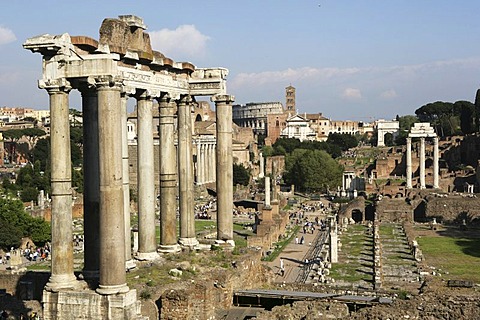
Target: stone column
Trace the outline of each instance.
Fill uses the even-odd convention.
[[[137,101],[137,183],[138,187],[139,249],[135,259],[142,260],[152,260],[158,257],[156,249],[155,226],[155,206],[156,198],[155,194],[153,130],[152,123],[153,119],[152,112],[153,103],[151,97],[147,91],[141,91],[136,95]]]
[[[207,167],[206,149],[207,145],[205,143],[201,142],[201,148],[200,146],[201,156],[201,163],[202,167],[201,168],[202,184],[205,184],[206,182],[206,165]]]
[[[125,227],[125,249],[126,269],[128,270],[136,267],[134,260],[132,258],[131,224],[130,205],[130,196],[129,173],[128,136],[127,131],[128,133],[127,127],[128,117],[127,103],[128,97],[126,93],[121,93],[121,115],[122,137],[122,164],[123,174],[122,178],[123,183],[122,187],[123,191],[123,204]]]
[[[425,189],[425,138],[421,137],[423,138],[420,138],[420,164],[419,162],[420,168],[420,189]]]
[[[176,226],[176,210],[177,206],[176,195],[176,159],[174,139],[175,124],[174,123],[174,106],[168,94],[163,93],[159,101],[159,131],[160,149],[159,153],[160,159],[160,231],[161,234],[159,252],[177,252],[181,250],[177,243]]]
[[[330,262],[333,263],[337,263],[338,261],[338,239],[337,226],[336,222],[334,218],[333,217],[330,221],[329,240],[329,250]]]
[[[265,207],[270,207],[271,203],[270,205],[270,177],[268,176],[266,177],[265,178]]]
[[[45,88],[48,92],[50,99],[50,115],[51,121],[50,125],[51,143],[51,216],[51,233],[52,237],[51,268],[51,275],[45,289],[49,291],[58,291],[62,289],[74,289],[79,287],[80,283],[75,279],[73,264],[73,241],[72,218],[72,196],[71,173],[70,135],[69,112],[69,92],[71,89],[70,85],[67,81],[63,80]]]
[[[217,139],[216,162],[216,180],[217,202],[217,240],[225,240],[234,246],[233,237],[233,170],[232,147],[232,103],[235,97],[228,95],[216,95],[211,98],[216,107],[216,129]]]
[[[211,146],[209,142],[208,141],[205,145],[205,155],[206,159],[205,168],[205,182],[207,183],[211,182],[210,172],[211,160],[212,159],[211,154]]]
[[[100,203],[99,192],[99,176],[98,123],[98,100],[96,88],[81,88],[82,98],[83,124],[83,163],[84,185],[84,264],[83,273],[84,279],[97,282],[99,277],[100,242],[99,235],[99,207]]]
[[[412,187],[412,163],[411,144],[411,139],[412,138],[408,137],[406,139],[406,181],[407,179],[406,186],[409,189],[413,188]]]
[[[198,244],[195,233],[193,186],[193,173],[192,144],[192,137],[190,97],[185,95],[180,98],[178,105],[178,163],[179,185],[180,229],[180,244],[187,246],[193,246]]]
[[[111,295],[129,292],[126,282],[125,259],[125,227],[123,205],[123,190],[122,143],[120,137],[122,136],[121,119],[121,108],[120,85],[110,77],[99,78],[97,83],[98,93],[99,152],[100,210],[100,277],[99,286],[96,291],[101,294]]]
[[[200,179],[200,143],[198,139],[196,141],[196,176],[195,174],[196,180],[196,184],[199,185],[201,184]]]
[[[264,176],[264,172],[265,160],[263,156],[263,153],[260,153],[259,158],[259,178],[263,178]]]
[[[433,170],[433,188],[438,189],[439,187],[439,152],[438,137],[434,137],[433,140],[434,144]]]

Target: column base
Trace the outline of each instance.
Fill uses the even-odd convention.
[[[73,274],[71,275],[52,275],[49,280],[45,286],[45,290],[52,292],[58,292],[62,290],[78,290],[86,288],[87,286],[85,282],[77,280]]]
[[[179,244],[175,244],[173,245],[160,245],[157,250],[157,252],[162,253],[176,253],[181,252],[181,247]]]
[[[235,242],[232,240],[215,240],[214,244],[212,244],[212,247],[218,247],[227,250],[233,250],[235,246]]]
[[[125,293],[114,295],[103,296],[92,290],[84,290],[80,291],[65,291],[54,293],[44,290],[42,299],[43,309],[43,315],[42,319],[48,320],[67,319],[83,319],[102,320],[107,319],[144,320],[148,318],[141,315],[141,303],[136,297],[136,290],[131,290]]]
[[[96,290],[97,293],[103,295],[111,295],[124,294],[130,291],[130,290],[126,283],[125,284],[117,285],[102,285],[100,284],[98,288]]]
[[[193,247],[199,244],[199,241],[195,238],[181,238],[179,239],[179,243],[181,246],[188,247]]]
[[[126,270],[128,271],[136,268],[136,264],[135,260],[131,259],[126,261]]]
[[[154,252],[137,252],[135,256],[136,261],[137,260],[144,261],[152,261],[159,258],[159,256],[157,252],[156,251]]]

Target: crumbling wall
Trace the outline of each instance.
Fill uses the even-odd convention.
[[[261,256],[261,251],[251,249],[249,253],[244,255],[240,256],[234,267],[225,269],[216,268],[211,271],[207,279],[197,280],[181,288],[168,290],[161,296],[158,305],[160,305],[160,319],[204,320],[208,319],[212,319],[217,311],[230,308],[233,300],[233,293],[235,289],[247,289],[257,287],[269,282],[272,277],[270,271],[260,262]]]

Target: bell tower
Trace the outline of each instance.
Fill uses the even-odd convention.
[[[289,86],[285,88],[286,92],[286,111],[292,112],[292,114],[294,114],[296,109],[295,106],[296,106],[295,99],[295,87],[294,87],[290,85]]]

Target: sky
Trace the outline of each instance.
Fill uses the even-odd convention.
[[[26,39],[41,34],[58,34],[83,35],[98,39],[98,30],[104,18],[115,18],[120,15],[131,14],[141,17],[148,28],[154,50],[159,51],[175,61],[188,61],[199,67],[224,67],[228,69],[227,93],[235,96],[235,104],[245,104],[251,102],[285,102],[285,87],[291,85],[296,88],[296,104],[299,113],[320,113],[333,120],[370,121],[414,114],[415,110],[430,102],[467,100],[473,102],[480,83],[480,0],[315,0],[151,0],[54,1],[0,0],[3,5],[0,11],[0,106],[48,109],[48,93],[37,88],[37,81],[41,76],[41,55],[21,48]],[[80,107],[80,95],[75,91],[70,96],[70,107]]]

